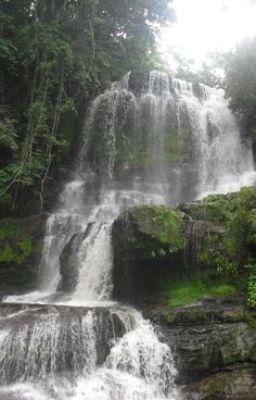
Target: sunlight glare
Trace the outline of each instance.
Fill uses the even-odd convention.
[[[222,52],[234,48],[236,44],[246,37],[251,37],[256,35],[256,1],[252,0],[174,0],[171,6],[175,9],[177,20],[172,26],[164,29],[161,35],[161,43],[162,51],[170,62],[172,61],[171,51],[175,49],[183,53],[186,57],[195,60],[196,63],[202,63],[208,52]]]

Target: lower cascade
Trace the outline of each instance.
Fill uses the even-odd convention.
[[[73,177],[63,190],[54,212],[48,217],[40,267],[40,283],[37,291],[20,296],[7,296],[0,308],[0,400],[49,400],[53,399],[96,400],[177,400],[182,398],[175,381],[176,371],[171,349],[160,341],[154,328],[137,310],[110,301],[113,287],[111,232],[112,224],[119,214],[130,207],[150,203],[172,205],[185,201],[197,199],[210,192],[219,193],[237,189],[256,180],[250,143],[242,143],[234,116],[230,112],[222,91],[170,78],[167,74],[154,71],[140,78],[134,74],[129,74],[107,91],[95,99],[88,111],[83,133],[83,141]]]
[[[113,306],[88,309],[65,306],[25,306],[15,305],[8,308],[2,307],[1,314],[0,348],[1,352],[0,363],[0,377],[2,385],[0,392],[1,399],[89,399],[152,399],[159,398],[178,399],[178,393],[174,383],[175,371],[172,355],[168,346],[159,342],[151,325],[141,317],[139,313],[133,310]]]

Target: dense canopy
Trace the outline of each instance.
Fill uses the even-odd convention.
[[[165,24],[173,19],[167,0],[6,0],[2,0],[0,10],[0,134],[0,205],[5,208],[13,203],[17,194],[30,187],[33,195],[36,191],[42,202],[44,187],[51,165],[62,162],[69,157],[84,110],[89,101],[113,81],[119,79],[130,70],[147,70],[159,66],[160,60],[155,48],[155,32],[161,24]]]

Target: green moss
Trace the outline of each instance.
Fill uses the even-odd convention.
[[[133,215],[138,224],[141,231],[149,234],[156,239],[166,247],[160,248],[155,251],[160,254],[167,251],[170,253],[174,253],[184,248],[186,243],[185,236],[183,230],[183,222],[180,213],[173,209],[168,207],[162,206],[150,206],[137,208],[133,211]]]
[[[165,322],[168,324],[172,324],[174,321],[175,323],[176,315],[174,314],[168,314],[165,318]]]
[[[233,285],[226,283],[208,282],[204,277],[200,279],[199,277],[192,277],[191,279],[177,280],[168,282],[165,287],[165,292],[167,296],[169,305],[172,307],[175,307],[187,304],[190,304],[199,300],[206,297],[223,297],[232,295],[237,293],[237,289]]]
[[[233,209],[233,205],[229,198],[225,197],[228,195],[210,195],[201,201],[189,203],[184,204],[179,207],[192,217],[193,219],[206,220],[218,225],[225,226],[231,220],[232,216]]]
[[[208,383],[207,388],[207,393],[209,394],[208,398],[215,400],[220,399],[225,397],[222,396],[225,396],[225,392],[227,389],[227,388],[229,381],[228,377],[227,377],[224,375],[213,375],[215,376],[211,377]]]
[[[236,216],[241,212],[252,212],[252,210],[256,209],[256,187],[244,187],[239,192],[235,193],[231,193],[223,195],[210,195],[205,198],[201,201],[190,203],[183,204],[180,208],[184,209],[192,218],[197,219],[202,219],[207,220],[212,222],[226,227],[233,219]],[[256,213],[252,213],[256,216]],[[256,220],[255,223],[256,226]]]
[[[254,271],[249,275],[248,284],[248,298],[247,302],[249,306],[256,308],[256,273],[254,268]]]
[[[203,201],[185,204],[180,208],[195,219],[204,219],[216,224],[221,225],[225,230],[225,234],[217,236],[209,235],[200,245],[198,257],[200,263],[215,271],[219,276],[232,278],[237,281],[241,282],[241,289],[244,290],[248,289],[248,304],[252,307],[256,307],[256,285],[252,275],[247,268],[247,264],[256,264],[256,187],[247,187],[242,189],[238,192],[225,195],[211,195],[205,198]]]
[[[254,317],[251,317],[247,319],[247,323],[250,328],[252,329],[256,329],[256,317],[252,318]]]
[[[171,305],[175,306],[192,303],[205,296],[225,296],[237,293],[243,294],[248,292],[248,305],[256,308],[256,287],[254,274],[248,268],[249,264],[256,265],[256,188],[243,188],[240,192],[223,195],[211,195],[200,201],[181,205],[178,210],[163,206],[157,206],[153,205],[135,208],[128,211],[127,215],[122,216],[122,225],[125,229],[125,241],[132,254],[136,254],[135,259],[148,265],[165,267],[165,275],[158,278],[164,280],[167,275],[172,273],[175,281],[168,284],[164,290]],[[195,270],[201,273],[208,273],[208,277],[195,278]],[[186,273],[186,277],[181,280],[180,275]],[[185,250],[185,257],[182,251]]]
[[[206,369],[210,368],[211,365],[215,355],[215,350],[213,346],[204,346],[202,353],[202,363],[204,367],[204,369]]]
[[[239,192],[222,195],[210,195],[203,199],[202,201],[190,203],[184,205],[187,209],[188,213],[193,217],[197,218],[199,216],[205,219],[214,223],[222,225],[227,226],[240,211],[250,212],[256,208],[256,187],[243,187]]]
[[[252,209],[247,215],[247,222],[249,227],[249,231],[247,237],[247,242],[250,244],[256,244],[256,209]]]

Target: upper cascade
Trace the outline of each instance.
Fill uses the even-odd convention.
[[[205,84],[197,83],[192,84],[192,83],[184,80],[172,77],[166,73],[155,70],[147,74],[129,73],[118,83],[119,87],[122,87],[138,95],[138,93],[142,94],[148,92],[153,94],[157,96],[161,96],[173,94],[180,95],[194,96],[200,99],[206,99],[213,92],[217,90],[206,85]]]
[[[200,197],[204,193],[238,190],[241,186],[252,182],[251,178],[254,174],[253,158],[250,143],[242,143],[236,121],[229,109],[223,90],[211,88],[201,84],[193,84],[179,79],[171,78],[168,74],[156,71],[145,74],[129,73],[118,83],[97,98],[92,104],[84,129],[84,144],[80,158],[87,166],[91,165],[94,171],[104,176],[105,180],[109,178],[120,181],[128,177],[134,182],[136,178],[150,184],[161,183],[166,201],[170,204],[176,204],[183,201]],[[170,194],[164,185],[169,183],[173,187]]]

